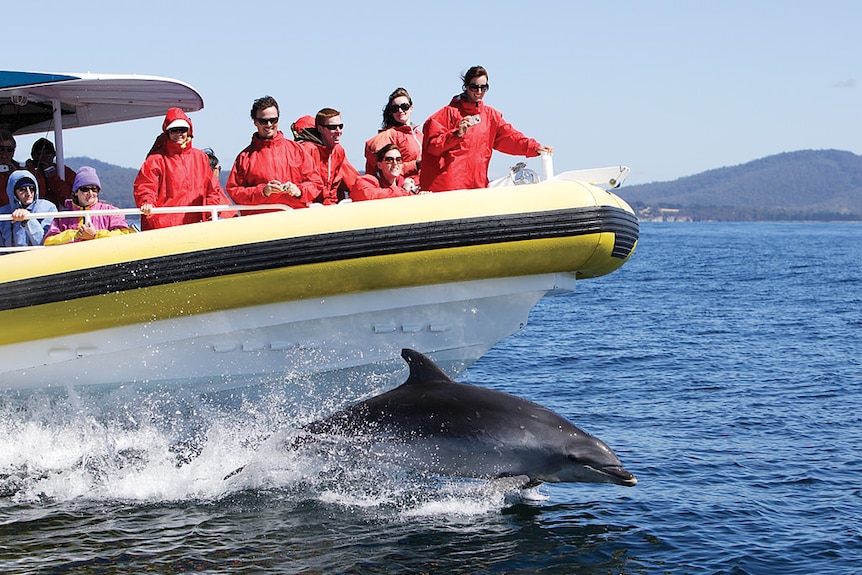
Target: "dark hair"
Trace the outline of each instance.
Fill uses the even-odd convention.
[[[323,125],[324,121],[335,116],[340,115],[340,112],[332,108],[324,108],[317,112],[315,119],[315,126]]]
[[[376,159],[379,163],[384,160],[385,156],[389,151],[396,150],[400,153],[400,149],[393,143],[389,143],[379,149],[376,154]]]
[[[4,141],[11,140],[15,146],[17,145],[14,138],[13,133],[7,129],[0,129],[0,141]]]
[[[403,87],[399,87],[389,95],[387,103],[383,109],[383,114],[382,129],[387,129],[399,125],[395,122],[393,113],[389,109],[390,105],[392,104],[393,100],[399,97],[406,97],[411,107],[413,106],[413,102],[407,90]]]
[[[257,119],[257,112],[264,109],[271,107],[275,107],[278,112],[279,108],[276,100],[272,97],[267,95],[261,98],[256,99],[253,103],[250,114],[252,119],[255,120]]]
[[[219,166],[219,161],[213,150],[210,148],[204,148],[202,151],[208,156],[211,169],[214,170]]]
[[[45,150],[50,150],[52,154],[56,154],[55,148],[52,142],[46,138],[42,137],[35,141],[31,149],[31,157],[35,160],[36,156],[40,154]]]
[[[465,73],[461,78],[464,86],[466,87],[473,79],[477,77],[484,76],[488,77],[488,74],[485,68],[481,66],[471,66]]]

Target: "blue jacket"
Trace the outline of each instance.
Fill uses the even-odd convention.
[[[34,213],[57,212],[56,206],[49,201],[39,198],[39,189],[38,180],[28,170],[15,170],[9,177],[7,184],[8,205],[0,207],[0,214],[10,214],[17,209],[22,208]],[[28,246],[34,246],[41,245],[46,231],[53,221],[53,217],[47,217],[40,219],[32,218],[22,222],[0,221],[0,245],[7,247]],[[36,184],[35,200],[27,206],[22,205],[14,192],[16,183],[23,177],[30,177]]]

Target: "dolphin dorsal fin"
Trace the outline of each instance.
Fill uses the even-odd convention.
[[[428,381],[438,381],[453,382],[450,377],[437,366],[431,359],[413,349],[405,348],[401,350],[401,356],[407,363],[411,372],[405,384],[421,384]]]

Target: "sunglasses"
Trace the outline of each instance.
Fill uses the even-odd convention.
[[[0,146],[0,152],[13,152],[15,151],[15,147],[13,146]]]
[[[402,164],[403,162],[403,158],[399,156],[400,157],[385,157],[384,156],[383,161],[388,164]]]
[[[77,189],[78,192],[89,192],[96,193],[96,194],[100,193],[100,188],[97,186],[93,185],[89,185],[87,186],[82,186]]]
[[[277,124],[279,120],[278,116],[274,117],[266,118],[256,118],[256,120],[259,124],[264,125],[273,125]]]
[[[468,88],[472,91],[476,92],[481,91],[485,92],[489,90],[489,84],[481,84],[481,85],[473,83],[468,84]]]
[[[388,108],[389,112],[394,114],[400,111],[405,112],[411,108],[411,104],[405,102],[400,104],[391,104]]]
[[[344,125],[345,124],[342,123],[338,124],[331,124],[321,126],[324,127],[332,131],[339,129],[343,129]]]
[[[35,189],[36,189],[34,185],[24,185],[19,187],[15,188],[15,191],[28,192],[34,192],[35,194]]]
[[[169,134],[175,135],[176,134],[185,133],[189,131],[189,129],[184,127],[174,127],[176,128],[171,128],[168,130]]]

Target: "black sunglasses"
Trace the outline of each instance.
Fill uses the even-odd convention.
[[[400,104],[391,104],[388,108],[389,112],[394,114],[400,110],[406,112],[411,108],[411,104],[405,102]]]
[[[345,124],[341,123],[339,124],[331,124],[321,126],[333,131],[337,129],[343,129],[344,125]]]
[[[88,185],[86,186],[82,186],[80,187],[75,191],[80,192],[89,192],[96,193],[96,194],[100,193],[100,189],[98,186],[92,185]]]
[[[13,152],[15,151],[15,147],[13,146],[0,146],[0,152]]]
[[[168,129],[169,134],[174,134],[185,133],[189,131],[189,129],[184,127],[174,127],[176,128],[172,128]]]
[[[397,157],[385,157],[384,156],[383,161],[388,164],[402,164],[403,162],[403,158],[399,156]]]
[[[32,185],[26,184],[15,188],[15,191],[22,191],[27,192],[25,191],[35,192],[36,189],[34,185]]]
[[[264,125],[273,125],[277,124],[279,120],[278,116],[274,117],[266,118],[256,118],[256,120],[259,124]]]
[[[481,84],[481,85],[473,83],[469,83],[468,88],[472,91],[488,91],[489,89],[489,84]]]

